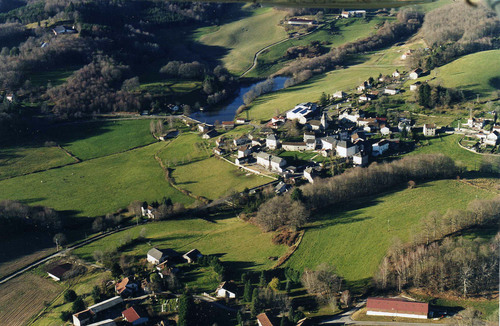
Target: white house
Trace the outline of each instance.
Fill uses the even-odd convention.
[[[307,144],[304,142],[286,142],[282,143],[282,148],[287,151],[303,151],[307,150]]]
[[[198,124],[198,131],[202,133],[205,133],[214,128],[213,127],[213,126],[208,124],[202,123],[200,124]]]
[[[368,155],[362,152],[359,152],[353,155],[353,161],[354,165],[361,166],[365,166],[368,162]]]
[[[76,313],[72,315],[73,325],[77,326],[81,326],[88,325],[91,320],[92,320],[93,316],[93,315],[89,309],[86,309],[86,310]]]
[[[384,94],[393,95],[395,95],[399,93],[399,89],[392,87],[388,87],[384,89]]]
[[[267,146],[270,150],[274,150],[278,148],[279,141],[275,134],[269,134],[266,139],[266,148]]]
[[[369,88],[371,88],[371,84],[367,81],[364,81],[362,84],[357,87],[357,91],[360,92],[367,90]]]
[[[487,145],[496,146],[499,142],[499,133],[496,131],[494,131],[487,135],[486,139],[485,140],[485,144]]]
[[[414,80],[418,78],[419,78],[423,71],[422,69],[418,68],[416,69],[411,72],[410,71],[409,78]]]
[[[251,154],[251,147],[247,144],[248,145],[244,145],[238,148],[237,156],[238,158],[242,158],[247,156]]]
[[[349,141],[339,141],[336,146],[336,151],[338,156],[343,157],[351,157],[355,154],[356,154],[358,150],[357,146],[353,144]]]
[[[286,160],[277,156],[272,156],[271,159],[271,170],[281,172],[283,172],[283,168],[286,167],[287,162],[286,161]]]
[[[308,139],[306,142],[306,146],[307,150],[315,150],[316,148],[316,140],[314,139]]]
[[[307,142],[307,140],[316,140],[316,136],[314,132],[305,132],[303,138],[304,142]]]
[[[275,156],[263,152],[259,152],[256,156],[257,160],[257,164],[258,164],[270,170],[279,172],[283,172],[283,168],[285,167],[287,163],[285,159]]]
[[[333,98],[338,99],[342,99],[348,95],[344,92],[342,91],[338,91],[333,94]]]
[[[406,60],[408,57],[412,55],[412,51],[411,49],[407,51],[401,55],[401,60]]]
[[[385,126],[380,129],[380,133],[383,135],[390,135],[392,133],[390,129],[391,128],[389,128],[386,126]]]
[[[366,15],[366,10],[354,10],[350,11],[342,11],[341,16],[343,18],[360,17],[365,17]]]
[[[364,117],[364,113],[359,110],[353,110],[349,108],[342,111],[339,115],[339,121],[344,122],[349,121],[355,123],[357,123],[358,119],[362,118]]]
[[[196,261],[198,259],[204,257],[198,249],[193,249],[191,250],[182,256],[188,263],[192,263]]]
[[[433,136],[435,136],[436,132],[436,125],[434,124],[424,124],[423,128],[423,132],[424,136],[428,137]]]
[[[219,298],[236,298],[237,287],[235,283],[231,282],[222,282],[216,290],[216,297]]]
[[[311,26],[317,24],[317,22],[318,21],[314,20],[299,18],[292,18],[287,21],[287,24],[295,26],[306,25],[307,25]]]
[[[422,84],[422,83],[418,81],[419,82],[413,83],[415,84],[410,85],[410,91],[417,91],[419,86]]]
[[[321,138],[322,148],[324,150],[334,150],[336,147],[338,140],[331,136],[326,136],[328,137]]]
[[[372,154],[373,156],[377,156],[381,155],[386,152],[389,148],[389,143],[388,141],[384,139],[372,145]]]
[[[304,178],[308,180],[310,183],[314,183],[314,172],[315,172],[313,168],[311,167],[307,167],[304,171],[303,176],[304,174]]]
[[[398,78],[402,75],[400,73],[397,69],[392,73],[392,77],[397,78]]]
[[[147,254],[147,261],[155,265],[159,264],[159,263],[163,262],[164,258],[164,253],[160,250],[156,248],[153,248],[149,250]]]
[[[309,103],[303,103],[299,104],[296,106],[291,110],[286,113],[286,118],[290,120],[294,120],[297,119],[301,124],[305,124],[308,120],[307,116],[315,112],[317,108],[316,104],[308,102]]]
[[[216,137],[218,134],[216,130],[212,129],[213,130],[210,130],[202,135],[202,139],[210,139]]]

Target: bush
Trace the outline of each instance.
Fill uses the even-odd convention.
[[[71,311],[62,311],[60,314],[60,319],[65,322],[69,321],[72,317],[72,315]]]
[[[72,302],[76,300],[77,299],[77,295],[74,290],[70,290],[72,289],[68,290],[64,293],[64,298],[65,302]]]
[[[72,312],[75,313],[85,310],[85,305],[82,298],[79,295],[73,303],[72,306]]]

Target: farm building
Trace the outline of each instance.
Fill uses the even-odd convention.
[[[223,121],[221,124],[224,129],[226,130],[230,130],[234,128],[235,126],[235,125],[234,121]]]
[[[429,311],[429,304],[427,303],[413,302],[399,299],[377,298],[367,298],[367,315],[399,317],[410,318],[427,319]]]
[[[160,250],[156,248],[153,248],[149,250],[147,254],[147,261],[151,263],[156,265],[162,262],[165,258],[164,253]]]
[[[65,263],[67,264],[62,264],[55,267],[47,271],[48,276],[55,280],[56,281],[60,281],[64,275],[64,274],[70,270],[71,270],[72,266],[71,264]]]
[[[137,307],[133,306],[122,312],[122,315],[125,320],[135,326],[135,325],[139,325],[147,323],[149,320],[147,314]]]
[[[202,123],[198,125],[198,128],[199,132],[204,133],[205,133],[213,129],[213,126],[208,124]]]
[[[202,135],[202,139],[210,139],[215,137],[219,135],[218,134],[216,130],[212,129],[213,130],[210,130]]]
[[[275,188],[275,193],[280,194],[285,193],[288,189],[287,185],[282,181],[281,180]]]
[[[296,26],[305,25],[310,25],[308,26],[314,25],[318,23],[316,20],[306,19],[296,18],[292,18],[287,21],[287,24]]]
[[[418,88],[422,83],[418,81],[419,82],[413,83],[415,84],[410,85],[410,91],[417,91]]]
[[[342,91],[338,91],[333,94],[333,98],[340,99],[342,99],[348,95],[344,92]]]
[[[123,303],[123,299],[119,296],[115,296],[115,297],[105,300],[89,307],[88,310],[90,310],[93,314],[97,314],[101,312],[111,308],[122,303]]]
[[[388,87],[384,89],[384,94],[393,95],[395,95],[399,93],[399,89],[392,87]]]
[[[308,102],[309,103],[303,103],[299,104],[296,106],[291,110],[286,113],[286,118],[289,120],[293,120],[298,119],[299,123],[304,124],[307,122],[307,118],[310,114],[315,112],[317,108],[316,104]]]
[[[236,298],[237,287],[235,283],[233,282],[222,282],[216,290],[216,297],[221,298]]]
[[[192,263],[203,256],[199,250],[197,249],[193,249],[183,255],[183,257],[188,263]]]
[[[88,326],[116,326],[116,323],[111,319],[107,319],[94,323],[86,325]]]
[[[423,128],[423,132],[424,136],[428,137],[431,136],[435,136],[436,132],[436,125],[434,124],[424,124]]]
[[[384,139],[372,145],[372,155],[375,156],[381,155],[386,152],[389,148],[389,143],[388,141]]]
[[[303,151],[307,150],[307,144],[304,142],[283,142],[282,144],[282,148],[287,151]]]
[[[93,317],[93,316],[92,312],[88,309],[74,314],[72,316],[73,324],[76,326],[81,326],[88,325],[88,324],[91,320]]]
[[[397,69],[392,73],[392,77],[397,78],[398,78],[402,75],[400,73]]]
[[[56,36],[60,34],[73,34],[78,32],[73,28],[68,27],[61,25],[60,25],[53,28],[52,31]]]
[[[321,138],[322,148],[322,149],[327,150],[332,150],[336,147],[338,140],[331,136],[326,136],[328,137]]]
[[[250,146],[248,145],[244,145],[240,147],[239,147],[237,152],[237,156],[238,158],[242,158],[247,156],[251,154],[252,151]]]
[[[365,166],[368,162],[368,155],[362,152],[357,152],[353,157],[353,161],[354,165],[361,166]]]
[[[138,286],[136,283],[132,283],[128,277],[127,277],[115,284],[115,290],[117,294],[124,296],[128,296],[132,294],[138,290]]]
[[[418,78],[423,72],[424,71],[420,68],[418,68],[414,70],[409,74],[409,78],[414,80]]]

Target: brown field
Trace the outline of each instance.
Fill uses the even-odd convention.
[[[60,294],[64,290],[62,286],[51,280],[43,278],[32,273],[26,273],[0,286],[0,319],[2,326],[17,326],[26,325],[29,320],[36,314],[44,308],[45,304],[50,302]]]

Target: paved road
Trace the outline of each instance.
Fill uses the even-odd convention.
[[[12,279],[35,267],[48,261],[56,257],[65,255],[68,252],[72,250],[93,242],[105,237],[111,234],[125,230],[135,226],[136,225],[132,225],[116,230],[110,231],[83,241],[65,249],[55,253],[45,258],[38,260],[23,268],[10,275],[0,279],[0,284],[3,284]]]

